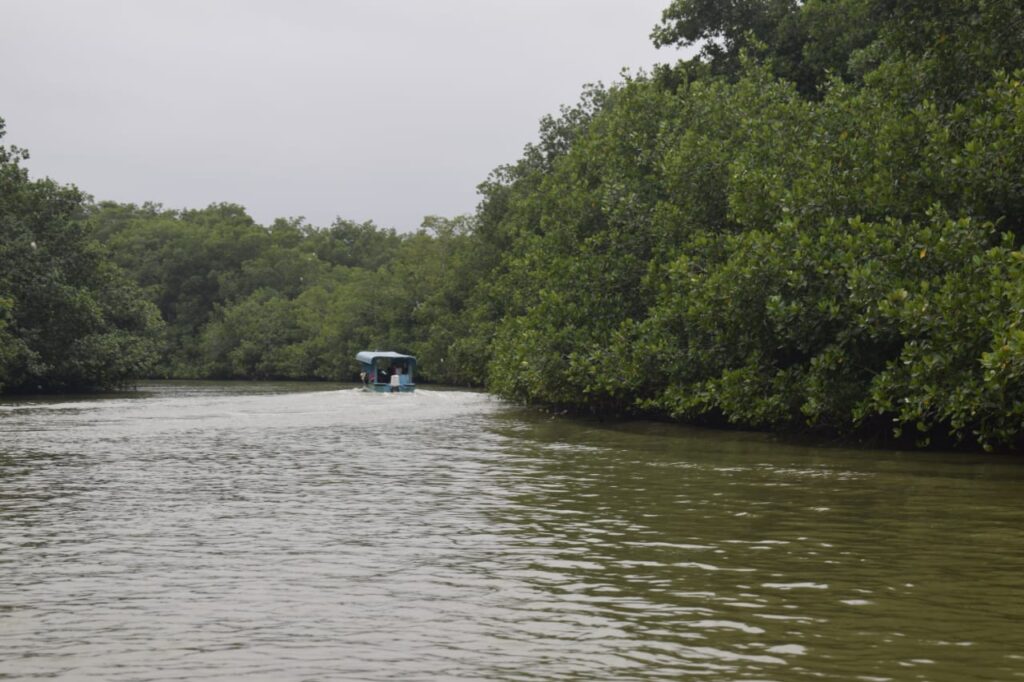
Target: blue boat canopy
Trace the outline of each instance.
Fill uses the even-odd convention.
[[[359,362],[367,364],[373,364],[374,360],[378,358],[395,359],[402,359],[415,361],[416,357],[389,351],[362,351],[357,354],[356,358]]]
[[[360,351],[355,357],[361,365],[362,370],[360,376],[364,389],[379,392],[411,392],[415,390],[413,377],[417,360],[414,356],[402,354],[391,351]]]

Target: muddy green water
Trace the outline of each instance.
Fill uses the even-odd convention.
[[[369,395],[346,386],[156,384],[125,397],[0,403],[0,678],[87,680],[646,680],[1024,680],[1024,463],[1015,458],[843,450],[784,445],[764,436],[710,432],[649,424],[607,425],[539,416],[478,393],[422,389],[414,395]]]

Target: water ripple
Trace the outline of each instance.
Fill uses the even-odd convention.
[[[707,433],[658,425],[614,426],[550,419],[473,392],[423,390],[410,396],[368,395],[353,389],[311,391],[309,386],[156,384],[129,398],[0,403],[0,678],[130,680],[482,679],[977,680],[1024,678],[1019,604],[1024,603],[1024,513],[1018,500],[1024,473],[1015,462],[787,447],[757,437]]]

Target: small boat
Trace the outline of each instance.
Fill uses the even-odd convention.
[[[416,389],[413,379],[416,362],[415,357],[390,351],[361,351],[355,356],[361,367],[360,376],[365,390],[380,392],[412,392]]]

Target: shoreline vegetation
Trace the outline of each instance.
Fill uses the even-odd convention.
[[[660,46],[698,46],[698,56],[583,90],[579,102],[541,120],[538,139],[479,185],[481,201],[474,215],[425,218],[419,231],[409,234],[340,218],[325,228],[294,217],[259,226],[238,204],[179,210],[94,200],[73,186],[28,177],[25,150],[0,145],[0,390],[13,394],[120,387],[140,378],[350,380],[358,374],[353,358],[363,348],[388,348],[418,356],[422,381],[485,388],[518,402],[595,415],[635,416],[714,426],[1010,451],[1024,446],[1024,36],[1024,8],[1014,0],[749,0],[737,3],[673,0],[651,37]]]

